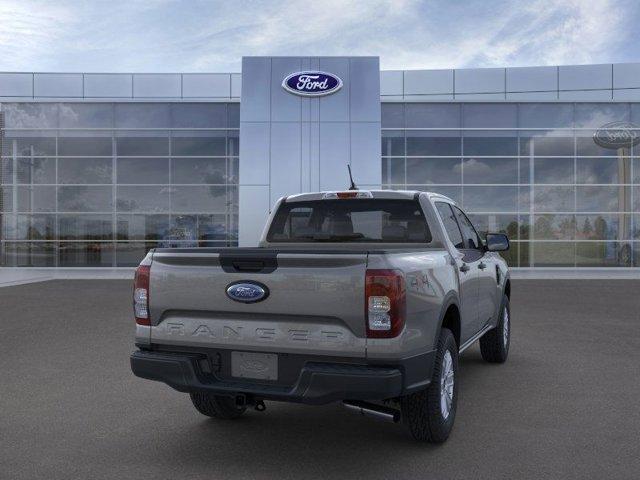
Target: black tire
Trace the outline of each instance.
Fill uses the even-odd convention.
[[[439,337],[434,367],[431,382],[427,389],[405,396],[401,398],[401,408],[403,420],[415,440],[434,443],[442,443],[447,439],[453,427],[456,413],[458,384],[457,380],[458,374],[458,347],[452,333],[449,329],[443,328]],[[443,361],[449,352],[453,373],[453,384],[450,408],[446,419],[441,408],[441,390],[443,381],[442,374],[444,366]]]
[[[234,397],[218,396],[209,393],[201,392],[193,392],[189,395],[195,408],[203,415],[220,419],[235,419],[241,416],[246,411],[246,406],[240,407],[236,405]]]
[[[510,311],[510,306],[508,297],[504,296],[498,320],[496,327],[487,332],[484,336],[480,338],[480,347],[482,358],[486,361],[492,363],[504,363],[507,359],[510,345],[511,325],[512,325]],[[507,326],[506,331],[506,341],[505,338],[505,322]]]

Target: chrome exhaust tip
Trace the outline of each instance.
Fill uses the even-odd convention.
[[[363,416],[368,417],[387,422],[394,423],[398,423],[401,418],[401,413],[399,410],[363,401],[354,401],[344,400],[343,405],[349,410],[360,414]]]

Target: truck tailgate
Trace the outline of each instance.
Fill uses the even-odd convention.
[[[151,268],[150,284],[151,342],[157,344],[185,345],[285,353],[310,353],[326,355],[365,357],[364,288],[367,253],[302,252],[239,248],[212,250],[159,250],[154,253]],[[254,303],[244,303],[230,299],[226,292],[229,285],[241,281],[258,282],[267,287],[269,294],[264,300]]]

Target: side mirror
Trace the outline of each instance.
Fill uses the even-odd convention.
[[[495,252],[500,251],[504,251],[508,250],[510,245],[507,235],[499,233],[488,233],[486,236],[485,247],[487,251],[493,251]]]

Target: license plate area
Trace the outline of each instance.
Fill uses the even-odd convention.
[[[231,376],[238,378],[245,378],[252,379],[269,380],[273,381],[278,379],[278,358],[277,354],[231,351]]]

